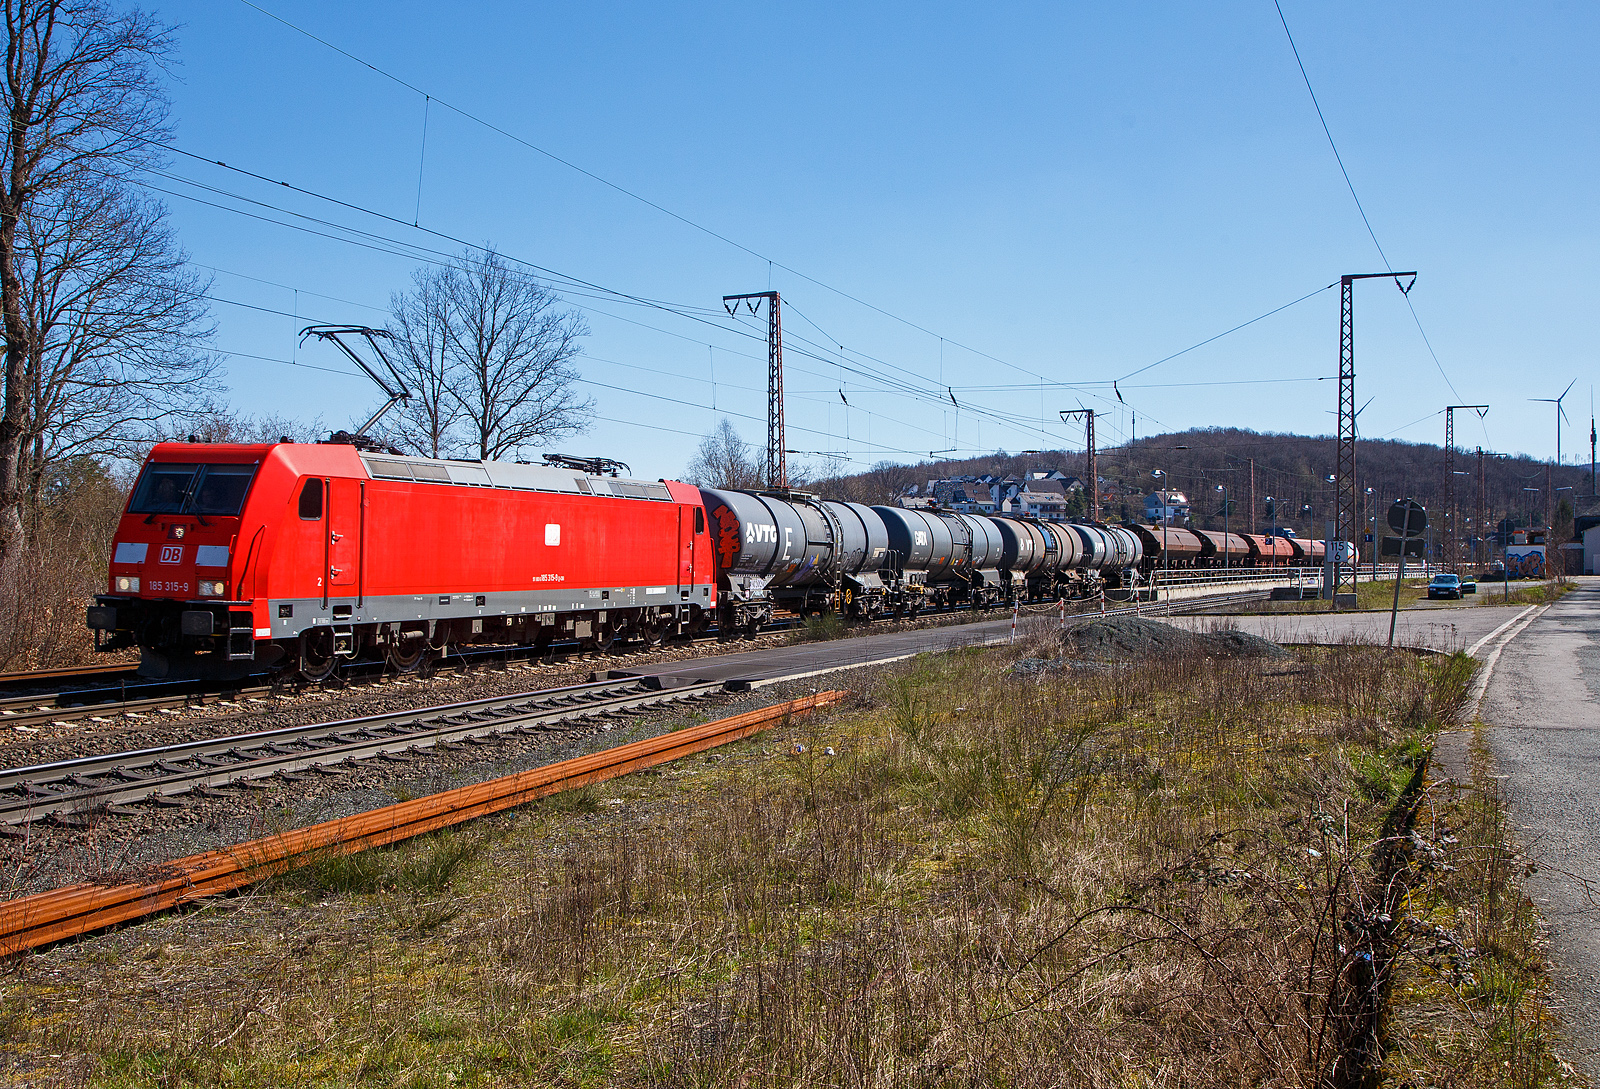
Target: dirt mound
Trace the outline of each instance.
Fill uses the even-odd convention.
[[[1082,658],[1103,661],[1133,658],[1196,654],[1211,657],[1287,657],[1290,653],[1282,647],[1265,639],[1237,631],[1200,634],[1155,621],[1139,618],[1096,619],[1074,626],[1062,634],[1064,648]]]

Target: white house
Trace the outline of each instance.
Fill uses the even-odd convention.
[[[1160,490],[1148,494],[1144,499],[1145,516],[1148,522],[1165,524],[1188,522],[1190,512],[1189,503],[1185,494],[1181,492]]]

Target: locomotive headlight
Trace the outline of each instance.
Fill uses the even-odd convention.
[[[201,596],[208,596],[219,597],[224,596],[226,589],[226,582],[218,581],[201,580],[199,583],[199,591]]]
[[[118,591],[136,593],[140,591],[140,577],[120,576],[116,580],[116,587]]]

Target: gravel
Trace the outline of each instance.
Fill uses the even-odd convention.
[[[116,882],[178,858],[522,771],[761,707],[833,686],[858,689],[875,670],[857,669],[833,678],[822,676],[765,686],[745,693],[724,693],[689,704],[647,708],[625,720],[581,720],[544,730],[502,735],[478,744],[459,744],[414,751],[397,760],[374,758],[294,780],[279,778],[183,798],[176,805],[140,804],[123,813],[91,813],[66,824],[43,820],[0,839],[0,900],[82,881]],[[197,718],[192,710],[170,721],[117,734],[120,741],[132,741],[142,731],[159,731],[158,743],[410,708],[587,681],[589,670],[526,666],[464,676],[393,682],[346,693],[296,697],[266,711],[233,706],[224,717]],[[109,750],[68,734],[49,743],[69,755]],[[610,669],[627,665],[611,659]]]
[[[1062,640],[1069,657],[1105,662],[1141,658],[1180,655],[1238,658],[1287,658],[1291,653],[1283,647],[1258,636],[1235,630],[1206,633],[1198,633],[1148,619],[1130,617],[1099,619],[1074,626],[1062,633]]]

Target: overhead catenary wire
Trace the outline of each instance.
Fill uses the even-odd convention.
[[[455,259],[454,255],[291,210],[177,175],[156,172],[178,183],[197,187],[214,195],[241,201],[315,224],[335,233],[311,229],[144,182],[155,191],[281,226],[304,231],[313,235],[429,263],[447,263]],[[507,260],[531,269],[560,286],[565,296],[574,294],[653,308],[690,320],[721,328],[726,327],[708,317],[709,309],[665,302],[617,290],[532,263],[508,254],[502,254]],[[909,376],[909,382],[861,364],[850,365],[833,356],[834,346],[808,342],[827,355],[803,351],[797,353],[849,370],[858,376],[931,404],[934,400],[943,403],[944,394],[940,389],[913,384],[927,380],[908,369],[845,347],[834,342],[839,351]],[[415,229],[469,249],[486,249],[443,232],[418,226],[352,202],[346,201],[168,144],[160,144],[165,150],[271,184],[409,229]],[[1058,437],[1029,418],[979,406],[968,406],[1007,428],[1027,437],[1054,441]],[[1309,294],[1187,348],[1187,352],[1303,301]],[[1110,403],[1084,385],[1068,387]],[[1185,353],[1180,352],[1139,369],[1136,373]],[[682,336],[642,323],[636,323],[669,335]],[[808,316],[806,321],[825,335],[829,335]],[[752,340],[763,339],[752,332],[739,331]],[[618,320],[633,321],[618,315],[607,315]],[[599,294],[587,295],[582,288]],[[1041,392],[1046,381],[1041,378]]]
[[[1358,212],[1387,272],[1393,272],[1393,266],[1387,257],[1361,201],[1332,134],[1283,11],[1280,0],[1274,0],[1276,10],[1322,128]],[[1408,291],[1403,290],[1402,294],[1423,341],[1442,378],[1458,401],[1463,399],[1454,386],[1432,346]]]
[[[278,225],[304,231],[310,234],[428,263],[447,264],[455,260],[455,255],[298,212],[177,175],[164,172],[155,172],[182,184],[191,185],[218,196],[223,196],[319,225],[342,234],[329,234],[224,205],[142,182],[155,191]],[[606,299],[653,308],[717,328],[726,327],[704,315],[715,312],[685,304],[668,303],[609,288],[502,252],[507,260],[531,269],[560,286],[564,294]],[[430,228],[414,227],[393,216],[241,167],[165,143],[157,145],[177,154],[271,184],[406,228],[415,229],[471,250],[488,252],[487,248]],[[1017,414],[1009,415],[993,410],[986,410],[992,419],[1022,434],[1053,441],[1055,437],[1050,431]],[[905,381],[857,369],[856,373],[902,389],[909,394],[930,403],[944,400],[938,388],[915,387]],[[1156,365],[1245,327],[1304,300],[1308,295],[1234,327],[1151,365]],[[922,380],[915,372],[839,345],[840,350]],[[810,352],[800,352],[813,358],[838,365],[838,360]],[[751,331],[740,333],[752,340],[765,340],[763,335]],[[1110,404],[1110,400],[1085,389],[1080,391]],[[832,352],[832,347],[806,341],[822,351]],[[601,295],[586,295],[580,288],[586,288]],[[827,336],[810,318],[805,320]],[[1041,378],[1041,392],[1045,381]]]

